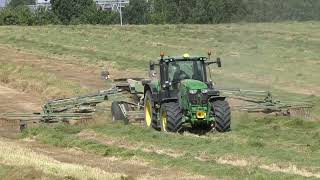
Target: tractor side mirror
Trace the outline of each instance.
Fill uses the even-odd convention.
[[[217,65],[219,68],[222,67],[221,59],[219,58],[217,58],[217,62],[216,60]]]
[[[217,58],[217,60],[215,61],[210,61],[206,63],[207,65],[216,64],[217,64],[217,65],[219,68],[222,67],[221,58]]]
[[[155,64],[154,63],[150,63],[150,71],[154,71],[155,69]]]

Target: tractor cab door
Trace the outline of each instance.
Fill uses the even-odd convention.
[[[205,71],[206,73],[204,61],[194,61],[193,64],[193,75],[192,79],[197,80],[202,82],[206,82],[207,80],[206,75]]]

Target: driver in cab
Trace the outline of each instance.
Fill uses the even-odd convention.
[[[179,65],[177,64],[173,64],[172,66],[174,74],[173,77],[173,82],[177,83],[185,79],[190,79],[190,77],[182,70],[181,69]]]

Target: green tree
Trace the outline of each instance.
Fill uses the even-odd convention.
[[[130,24],[145,24],[149,23],[150,17],[150,8],[149,3],[146,2],[146,0],[130,0],[130,4],[126,7],[123,10],[123,15],[125,22],[129,23]]]
[[[206,0],[202,0],[204,1],[196,1],[196,3],[195,7],[192,12],[191,16],[192,16],[193,23],[202,24],[206,24],[211,23],[209,15],[207,10],[208,5],[208,1]]]
[[[52,10],[63,24],[69,24],[72,22],[77,22],[81,23],[81,19],[86,19],[86,15],[94,13],[97,10],[94,1],[90,0],[51,0]]]
[[[0,26],[1,24],[6,25],[34,25],[33,15],[29,8],[28,8],[24,6],[20,6],[13,8],[11,7],[7,8],[2,11],[0,11]]]
[[[35,11],[34,10],[33,16],[34,24],[39,25],[56,24],[60,24],[60,22],[58,18],[52,11],[48,10],[45,8],[40,8]]]

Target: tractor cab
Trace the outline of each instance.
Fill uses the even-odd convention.
[[[150,63],[150,71],[152,71],[151,75],[154,80],[158,81],[163,91],[168,91],[163,93],[170,97],[174,96],[174,92],[178,90],[180,86],[184,82],[193,82],[194,85],[197,84],[196,87],[201,86],[205,83],[207,87],[205,88],[208,89],[213,88],[212,82],[207,77],[207,69],[210,64],[217,63],[220,68],[221,66],[221,62],[219,58],[215,61],[210,61],[210,55],[209,58],[201,56],[193,56],[193,57],[188,54],[184,54],[183,56],[166,57],[162,54],[160,59],[158,62],[160,63]],[[168,92],[172,92],[171,94]]]
[[[206,75],[204,61],[202,58],[187,59],[183,58],[178,58],[176,59],[172,59],[168,61],[167,66],[165,69],[165,76],[166,74],[165,80],[167,80],[173,84],[175,84],[187,79],[191,79],[196,80],[203,82],[206,82]]]

